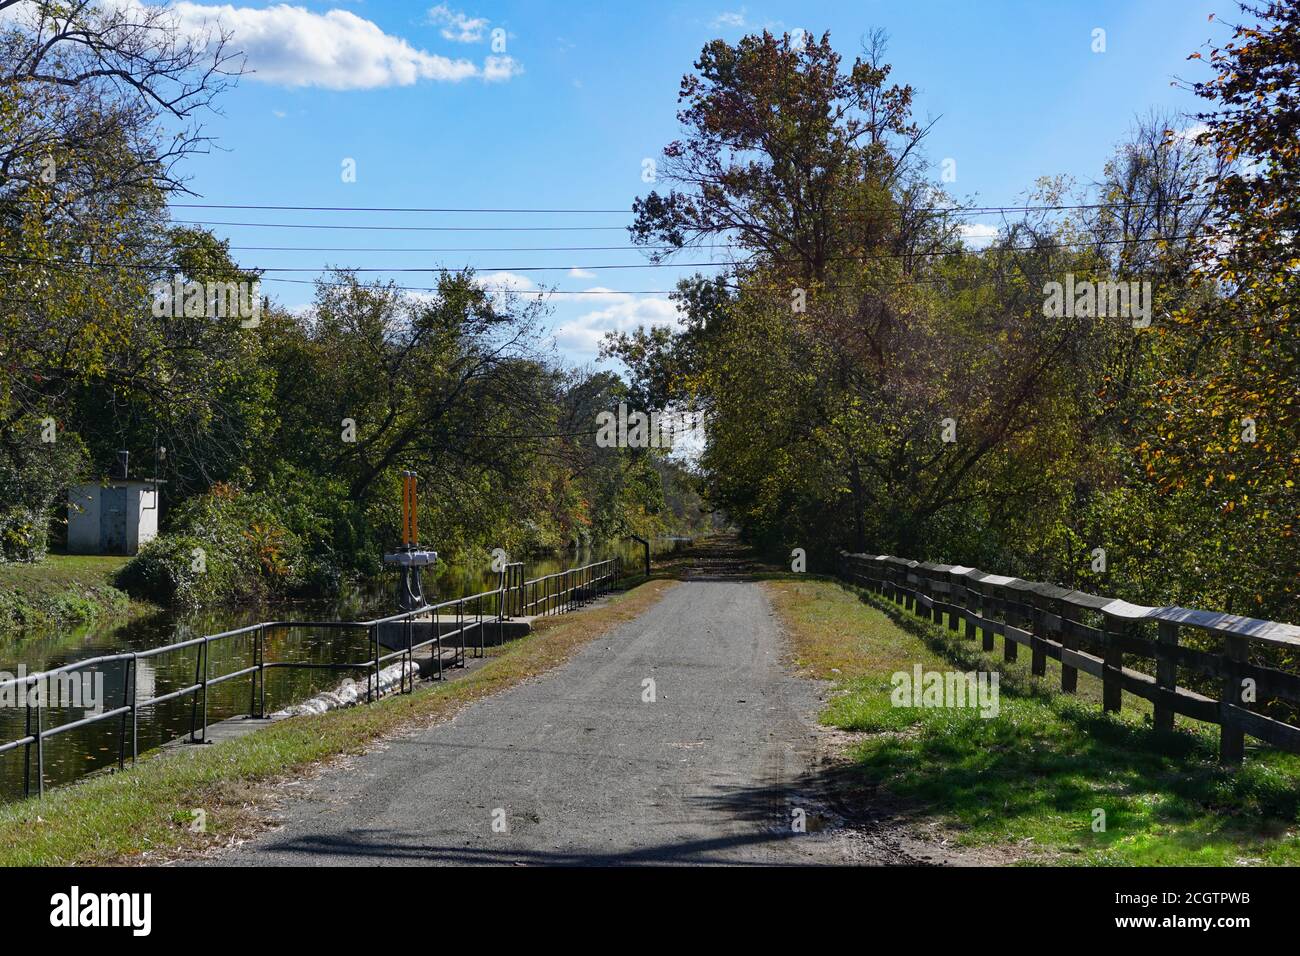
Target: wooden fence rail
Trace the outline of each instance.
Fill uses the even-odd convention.
[[[1119,712],[1124,690],[1154,703],[1154,724],[1157,730],[1172,731],[1175,714],[1220,725],[1220,759],[1227,765],[1241,764],[1246,734],[1285,750],[1300,754],[1300,727],[1266,716],[1256,708],[1275,698],[1300,704],[1300,676],[1250,660],[1252,648],[1270,647],[1300,650],[1300,626],[1178,607],[1145,607],[1056,586],[985,573],[973,568],[912,561],[887,555],[874,556],[841,552],[840,576],[892,600],[912,612],[957,631],[963,621],[965,637],[973,640],[980,631],[984,651],[995,650],[994,636],[1002,636],[1004,660],[1016,661],[1021,645],[1029,650],[1033,675],[1045,675],[1047,657],[1061,663],[1061,691],[1074,693],[1080,669],[1103,681],[1103,710]],[[1219,696],[1209,697],[1178,685],[1179,668],[1215,680]],[[1188,627],[1214,636],[1221,646],[1217,653],[1180,644],[1180,632]],[[1124,666],[1125,654],[1154,661],[1154,675]],[[1141,633],[1155,624],[1154,639]]]

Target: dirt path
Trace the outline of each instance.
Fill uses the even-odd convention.
[[[234,865],[727,863],[732,864],[909,863],[922,861],[893,832],[867,822],[855,828],[826,827],[833,801],[819,791],[816,763],[825,749],[813,722],[825,686],[791,675],[777,622],[759,585],[735,578],[735,564],[722,559],[687,563],[687,579],[640,617],[581,649],[569,662],[542,677],[472,706],[453,720],[398,739],[302,785],[282,810],[282,826],[211,861]],[[796,810],[803,810],[809,832],[795,832]],[[654,701],[648,701],[648,680],[654,681]]]

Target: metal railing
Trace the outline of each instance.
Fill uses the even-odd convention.
[[[476,658],[485,656],[485,628],[495,623],[500,641],[506,618],[538,613],[549,615],[577,609],[613,587],[622,574],[622,559],[615,558],[524,581],[521,562],[512,566],[498,588],[421,607],[384,618],[359,622],[271,621],[144,650],[100,656],[0,682],[0,693],[21,686],[26,714],[24,737],[0,744],[0,755],[24,747],[24,796],[31,796],[32,759],[34,755],[37,796],[44,796],[45,740],[84,726],[116,718],[120,720],[118,767],[124,770],[129,749],[132,765],[139,759],[139,710],[188,696],[192,697],[189,739],[195,743],[207,742],[209,689],[250,676],[249,719],[266,719],[266,671],[275,669],[353,671],[368,671],[366,699],[370,703],[379,695],[380,673],[385,663],[399,659],[404,663],[399,692],[408,693],[414,689],[414,654],[434,645],[438,679],[444,679],[443,643],[449,638],[458,638],[449,667],[464,667],[469,634],[477,633]],[[121,701],[116,707],[53,727],[44,728],[45,702],[50,681],[115,664],[126,668]],[[266,659],[267,632],[294,629],[366,631],[370,655],[365,661],[323,662]],[[139,661],[196,648],[194,679],[189,685],[155,696],[139,699]],[[213,677],[210,662],[212,644],[251,636],[250,664]],[[416,641],[415,633],[428,617],[430,636]],[[454,609],[454,622],[440,620],[451,615],[446,609]]]
[[[621,557],[546,575],[523,583],[518,594],[520,615],[546,616],[573,610],[586,604],[608,590],[621,574]]]
[[[523,612],[517,607],[524,579],[524,562],[513,562],[505,565],[498,578],[498,588],[504,593],[508,606],[507,616],[518,616]]]

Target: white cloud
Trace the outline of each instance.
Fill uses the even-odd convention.
[[[490,82],[496,82],[508,80],[523,73],[523,67],[511,56],[504,56],[490,55],[485,58],[483,66],[483,79]]]
[[[486,18],[470,17],[462,12],[452,10],[444,3],[428,9],[428,21],[432,24],[441,26],[441,35],[446,39],[463,43],[473,43],[480,42],[490,21]]]
[[[595,273],[578,267],[574,267],[569,270],[568,275],[574,278],[585,278],[590,279],[596,277]]]
[[[627,332],[640,327],[663,325],[680,328],[681,317],[677,303],[666,298],[640,297],[598,287],[587,291],[596,293],[583,299],[611,302],[607,307],[591,311],[572,321],[561,324],[555,330],[556,344],[575,353],[596,354],[606,332],[615,331]]]
[[[540,289],[534,281],[527,277],[519,274],[506,271],[496,272],[476,275],[475,280],[481,287],[490,292],[513,292],[519,294],[525,294],[530,293],[543,294],[544,290]]]
[[[626,302],[633,298],[631,294],[620,292],[606,287],[594,286],[583,291],[583,301],[588,303],[595,302]]]
[[[497,82],[518,75],[523,69],[509,57],[486,57],[481,67],[466,58],[451,58],[412,47],[405,39],[385,33],[378,25],[348,11],[335,9],[322,14],[286,4],[262,8],[196,4],[183,0],[173,6],[181,30],[199,36],[214,25],[233,33],[233,47],[247,54],[250,80],[295,87],[320,87],[337,90],[366,89],[411,85],[420,81],[457,82],[474,78]]]
[[[1175,138],[1194,143],[1200,135],[1209,132],[1210,128],[1207,123],[1197,123],[1189,127],[1174,132]]]
[[[739,12],[724,12],[717,15],[714,19],[711,25],[713,29],[728,28],[742,28],[747,24],[745,10],[743,7]]]
[[[996,226],[980,223],[970,223],[959,226],[959,234],[963,241],[972,244],[988,243],[998,236],[998,230]]]

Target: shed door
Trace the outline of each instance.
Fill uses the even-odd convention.
[[[109,554],[127,554],[127,511],[128,489],[111,487],[101,489],[101,518],[100,541],[102,552]]]

